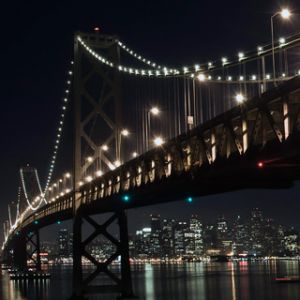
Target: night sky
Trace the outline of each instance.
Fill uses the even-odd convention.
[[[224,55],[234,55],[240,50],[254,49],[257,45],[270,43],[270,15],[285,5],[293,9],[299,9],[299,1],[256,1],[252,0],[236,1],[160,1],[37,1],[15,1],[1,6],[1,81],[1,106],[0,111],[1,133],[0,206],[0,224],[7,218],[7,204],[16,199],[19,182],[19,167],[29,163],[37,168],[43,183],[48,171],[50,158],[66,75],[67,65],[72,58],[73,48],[73,34],[78,30],[91,30],[98,25],[103,33],[116,34],[131,47],[146,56],[167,65],[188,65],[220,58]],[[131,229],[143,223],[143,218],[153,212],[169,217],[184,218],[193,213],[197,213],[205,220],[210,220],[220,214],[231,215],[238,213],[245,214],[252,207],[258,206],[264,210],[265,214],[276,219],[284,224],[293,225],[300,229],[299,213],[300,209],[299,199],[300,183],[289,190],[273,191],[261,190],[243,191],[200,198],[191,205],[179,202],[129,211],[129,216],[136,221],[131,223]],[[70,140],[71,128],[70,121],[66,128],[65,144],[59,154],[57,173],[71,168]],[[276,22],[276,35],[284,33],[293,33],[300,30],[300,23],[295,17],[289,22]]]

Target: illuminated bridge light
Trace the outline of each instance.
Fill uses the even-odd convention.
[[[122,201],[127,202],[129,202],[130,198],[130,196],[128,195],[123,195],[122,197]]]
[[[191,197],[189,197],[185,200],[189,203],[192,203],[193,202],[193,198]]]

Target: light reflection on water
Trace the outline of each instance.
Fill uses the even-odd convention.
[[[268,299],[277,300],[286,299],[293,300],[300,299],[300,283],[280,284],[274,282],[273,278],[278,276],[295,275],[299,275],[299,264],[295,261],[268,261],[266,262],[239,262],[217,263],[154,264],[149,264],[133,266],[133,275],[134,289],[139,298],[149,300],[164,299],[215,300],[253,300],[251,299],[259,300]],[[71,293],[71,281],[72,275],[70,267],[55,267],[50,270],[52,274],[51,280],[14,282],[9,280],[6,270],[0,273],[0,300],[18,300],[37,299],[50,300],[67,299]],[[115,296],[110,295],[89,297],[89,299],[115,299]]]

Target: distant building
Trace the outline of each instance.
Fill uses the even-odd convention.
[[[150,251],[151,247],[150,243],[151,239],[151,229],[150,227],[146,227],[141,230],[136,231],[135,242],[134,240],[135,250],[135,257],[140,258],[149,258],[151,252]]]
[[[150,241],[149,255],[154,258],[158,258],[161,257],[162,252],[161,245],[161,237],[162,233],[161,224],[161,220],[159,215],[150,215],[150,224],[151,228]]]
[[[192,237],[193,239],[192,243],[190,245],[190,253],[192,249],[192,253],[194,256],[198,256],[203,255],[204,248],[203,245],[203,233],[202,224],[200,220],[197,215],[192,215],[190,221],[190,228],[189,226],[190,231],[193,235]]]
[[[232,250],[232,241],[230,238],[227,221],[225,220],[224,216],[223,216],[218,219],[216,228],[217,246],[217,247],[220,251],[220,253],[224,255],[231,254]]]
[[[210,255],[210,253],[215,253],[216,251],[219,255],[220,250],[218,248],[217,241],[217,237],[216,226],[212,224],[208,224],[204,226],[203,235],[204,250],[205,254]]]
[[[150,226],[136,231],[136,234],[129,239],[129,244],[130,256],[143,259],[158,258],[170,259],[172,258],[197,259],[205,255],[213,256],[220,255],[228,255],[243,256],[247,255],[264,256],[281,256],[286,255],[293,256],[298,255],[298,233],[293,228],[289,230],[284,230],[283,226],[276,224],[273,219],[263,217],[262,212],[256,208],[251,211],[250,219],[245,220],[238,216],[230,223],[223,217],[218,218],[214,224],[209,224],[203,225],[198,216],[193,214],[188,221],[177,221],[173,219],[163,219],[158,215],[150,215]],[[112,245],[107,243],[107,241],[102,240],[97,243],[102,245],[93,247],[93,253],[98,257],[108,257],[112,252]],[[65,233],[61,232],[61,248],[64,248]]]
[[[169,258],[175,257],[174,256],[174,238],[175,220],[164,219],[162,223],[162,228],[161,245],[162,257]]]
[[[188,226],[187,222],[178,222],[175,224],[174,235],[174,252],[175,256],[179,257],[185,255],[186,253],[185,249],[186,247],[187,242],[189,239],[190,238],[186,236],[186,234],[188,230]]]
[[[258,208],[254,208],[251,212],[250,224],[249,228],[250,242],[249,249],[250,254],[260,256],[264,255],[264,237],[265,233],[264,229],[264,222],[263,218],[262,213]]]
[[[248,229],[246,224],[242,222],[242,220],[240,216],[236,216],[238,217],[234,220],[232,227],[232,232],[231,234],[233,243],[232,245],[232,249],[233,255],[246,254],[248,253],[249,247],[249,242]]]
[[[298,249],[298,243],[299,235],[297,231],[293,228],[292,228],[284,232],[284,244],[285,254],[289,256],[294,256],[299,254]]]
[[[66,229],[61,229],[59,230],[58,243],[58,255],[62,257],[66,257],[70,255],[69,246],[69,237],[68,230]]]

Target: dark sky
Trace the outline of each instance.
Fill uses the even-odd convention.
[[[48,169],[50,157],[66,74],[66,68],[72,56],[73,48],[73,33],[78,30],[90,30],[96,25],[100,27],[103,33],[117,34],[134,49],[160,62],[171,65],[191,64],[218,58],[224,55],[234,55],[239,50],[253,49],[259,44],[270,43],[270,16],[282,6],[288,6],[292,9],[299,9],[299,1],[250,0],[228,1],[164,1],[153,1],[10,1],[11,4],[1,4],[1,45],[0,49],[1,59],[1,96],[0,120],[1,124],[0,171],[0,224],[7,216],[7,203],[16,199],[19,181],[18,172],[19,167],[27,163],[37,167],[43,181]],[[161,211],[163,215],[173,216],[187,215],[196,211],[203,217],[216,215],[222,212],[226,214],[240,212],[254,206],[261,206],[267,214],[289,224],[293,223],[300,229],[298,197],[300,186],[284,191],[243,191],[221,195],[206,197],[188,207],[184,204],[176,203],[129,212],[136,216]],[[287,32],[292,33],[300,29],[300,24],[295,19],[285,24],[276,23],[276,32]],[[64,162],[70,162],[70,158],[58,161],[58,170],[64,170],[71,167]],[[62,148],[66,151],[70,145],[66,145]],[[285,203],[282,210],[282,200],[284,196]],[[71,132],[67,125],[67,135]]]

